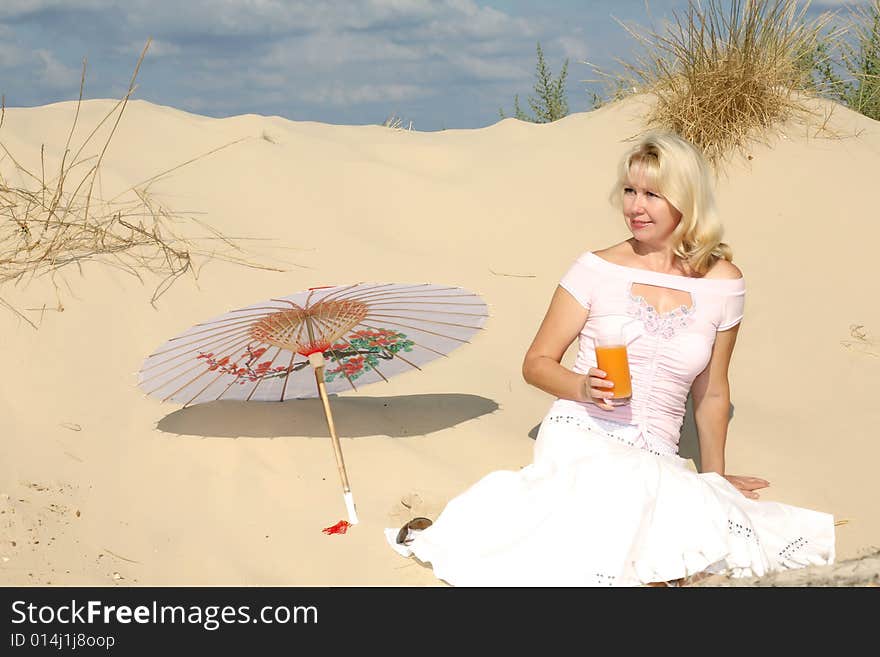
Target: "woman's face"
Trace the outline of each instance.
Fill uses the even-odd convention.
[[[668,240],[681,220],[682,214],[656,190],[648,186],[642,167],[635,165],[630,169],[630,174],[623,190],[623,209],[626,222],[635,239],[646,243],[663,244]]]

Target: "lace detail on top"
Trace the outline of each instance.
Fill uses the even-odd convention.
[[[659,335],[665,339],[669,339],[673,337],[678,329],[686,327],[696,309],[696,301],[692,299],[692,305],[688,307],[684,305],[664,313],[658,313],[652,305],[648,303],[643,296],[637,296],[630,293],[630,302],[628,310],[629,315],[643,322],[646,332],[652,335]]]

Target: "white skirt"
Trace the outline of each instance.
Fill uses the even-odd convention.
[[[832,515],[775,502],[748,499],[723,477],[714,473],[698,474],[676,455],[661,455],[631,446],[637,427],[597,419],[563,416],[551,412],[543,421],[536,443],[534,463],[518,471],[493,471],[450,502],[431,527],[419,532],[407,549],[396,544],[395,549],[431,564],[437,577],[451,584],[465,586],[631,586],[678,579],[701,572],[724,573],[739,577],[760,575],[775,570],[834,562],[834,523]],[[391,543],[397,530],[385,532]]]

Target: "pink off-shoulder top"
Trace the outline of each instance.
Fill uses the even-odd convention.
[[[621,330],[627,344],[632,383],[631,403],[607,411],[589,403],[558,399],[551,408],[552,414],[568,416],[574,421],[585,414],[595,418],[639,426],[642,443],[638,446],[659,454],[677,454],[687,395],[694,380],[708,364],[717,332],[730,329],[742,320],[745,292],[745,279],[717,279],[695,278],[662,273],[614,264],[589,251],[580,256],[562,278],[559,284],[590,312],[579,338],[579,347],[574,370],[583,374],[596,364],[593,338],[601,331],[611,328]],[[690,293],[691,304],[660,314],[642,297],[633,294],[632,286],[637,283],[681,290]]]

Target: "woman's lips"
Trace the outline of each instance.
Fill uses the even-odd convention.
[[[643,228],[652,223],[651,221],[645,221],[637,220],[633,219],[635,220],[631,220],[631,225],[633,229],[639,228]]]

